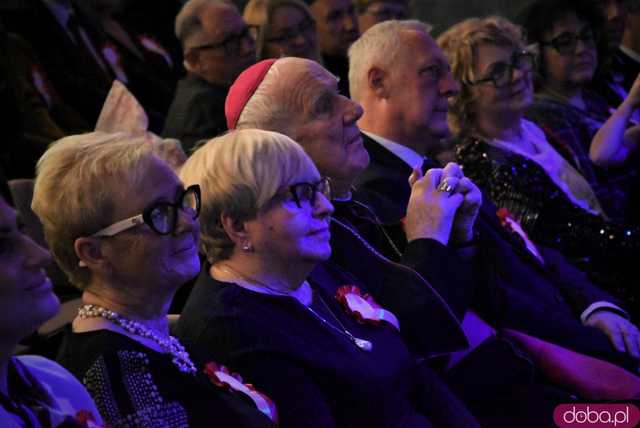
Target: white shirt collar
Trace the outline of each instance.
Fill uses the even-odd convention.
[[[621,45],[619,46],[620,50],[628,56],[637,62],[640,63],[640,53],[638,53],[631,49],[625,46]]]
[[[410,148],[380,136],[367,131],[360,131],[375,141],[397,156],[413,169],[414,168],[421,168],[424,162],[425,157],[417,153],[417,152]]]

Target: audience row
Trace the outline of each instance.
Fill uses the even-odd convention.
[[[5,255],[2,266],[5,344],[0,366],[0,417],[17,426],[210,426],[214,418],[221,426],[390,427],[552,427],[555,406],[566,402],[640,401],[640,331],[636,328],[640,282],[632,267],[640,242],[636,215],[638,78],[627,79],[613,66],[634,50],[613,48],[634,37],[621,31],[623,4],[536,0],[518,16],[519,25],[497,16],[464,20],[434,39],[427,24],[413,20],[386,20],[359,34],[356,14],[405,18],[406,2],[364,2],[357,7],[348,0],[249,1],[243,18],[231,3],[213,0],[190,0],[177,12],[174,31],[183,48],[186,76],[180,80],[165,122],[144,94],[162,99],[162,84],[133,73],[136,53],[116,8],[96,1],[92,15],[104,33],[132,52],[132,62],[115,61],[116,81],[97,120],[96,131],[69,136],[50,117],[55,93],[42,70],[39,88],[21,81],[16,100],[35,99],[35,128],[48,134],[35,141],[38,155],[32,203],[55,261],[82,295],[77,315],[63,329],[56,363],[38,356],[12,356],[13,347],[55,313],[59,304],[45,271],[50,255],[21,232],[5,188],[0,208]],[[136,40],[172,65],[173,54],[159,45],[160,37],[142,36]],[[30,47],[12,34],[7,45],[24,54]],[[88,28],[76,33],[96,60]],[[186,157],[177,143],[152,134],[162,124],[164,136],[181,138]],[[31,53],[7,77],[35,63]],[[29,314],[18,309],[18,300],[34,309]],[[89,109],[72,114],[81,123]],[[178,289],[186,296],[186,303],[176,301]]]

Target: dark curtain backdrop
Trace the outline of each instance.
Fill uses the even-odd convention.
[[[434,27],[433,34],[436,36],[453,24],[469,17],[481,17],[493,14],[498,14],[512,19],[519,9],[529,2],[526,0],[413,0],[413,11],[416,18],[429,23]],[[235,3],[242,9],[248,0],[235,0]]]

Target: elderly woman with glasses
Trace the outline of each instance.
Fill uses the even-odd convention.
[[[637,224],[637,202],[632,192],[637,183],[637,159],[633,155],[640,140],[637,109],[640,105],[640,79],[636,79],[626,98],[618,105],[609,105],[605,99],[588,88],[601,82],[593,82],[596,70],[604,54],[602,50],[603,19],[602,12],[595,3],[588,0],[535,0],[519,14],[518,21],[527,34],[528,42],[537,45],[540,51],[540,60],[537,68],[536,99],[527,116],[542,128],[550,142],[589,182],[597,196],[606,215],[624,221],[629,220]]]
[[[395,315],[374,302],[358,280],[326,261],[331,253],[329,223],[332,210],[329,180],[321,177],[312,161],[300,146],[288,137],[273,132],[249,129],[233,132],[210,141],[194,153],[181,169],[180,176],[186,184],[201,184],[203,191],[201,226],[202,248],[210,265],[202,273],[186,305],[176,329],[179,337],[210,351],[210,355],[251,376],[252,381],[274,399],[278,406],[281,427],[386,427],[477,426],[473,419],[436,375],[411,356],[399,333],[400,325]]]
[[[315,21],[307,5],[303,2],[296,0],[250,0],[245,7],[243,15],[244,20],[254,30],[258,59],[278,58],[288,56],[300,57],[318,61],[320,57],[318,47]]]
[[[200,266],[197,248],[199,227],[197,221],[200,209],[200,191],[198,186],[184,187],[170,167],[154,153],[160,153],[163,142],[151,139],[149,135],[94,133],[64,138],[53,144],[38,162],[33,208],[43,222],[46,237],[54,256],[73,284],[82,289],[83,305],[73,321],[59,353],[59,361],[83,381],[109,426],[162,427],[210,426],[212,419],[225,426],[272,426],[267,416],[276,417],[267,399],[242,384],[213,362],[203,362],[169,334],[167,312],[176,289],[198,273]],[[257,404],[251,405],[237,397],[245,394]]]
[[[452,101],[450,108],[450,120],[458,135],[456,143],[456,159],[463,167],[465,174],[472,179],[499,208],[498,214],[505,226],[517,233],[518,239],[524,240],[532,255],[543,260],[533,242],[559,248],[576,262],[587,260],[581,267],[597,273],[620,268],[620,264],[609,265],[613,258],[621,258],[628,264],[640,246],[639,230],[608,221],[590,184],[547,140],[543,131],[535,124],[522,117],[533,102],[532,76],[534,67],[534,57],[525,48],[520,28],[502,17],[489,17],[483,19],[473,18],[453,26],[439,37],[438,42],[451,63],[453,76],[461,82],[460,92]],[[612,291],[633,301],[637,294],[633,289],[622,287]],[[604,314],[595,312],[586,322],[593,323]],[[630,349],[637,351],[635,341]]]

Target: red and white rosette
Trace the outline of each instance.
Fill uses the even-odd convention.
[[[95,417],[91,411],[83,409],[78,411],[75,416],[76,421],[81,427],[86,428],[104,428],[104,425],[99,425],[96,421]]]
[[[214,385],[223,388],[239,392],[244,394],[250,398],[255,404],[259,411],[266,415],[270,419],[277,424],[278,418],[276,405],[271,399],[264,394],[256,390],[252,384],[243,383],[242,378],[237,373],[233,373],[224,366],[216,364],[215,362],[209,362],[205,364],[203,371]]]
[[[400,327],[399,321],[393,313],[384,309],[374,301],[374,299],[368,294],[363,295],[358,287],[354,285],[346,285],[339,288],[336,293],[336,298],[345,308],[349,312],[354,315],[357,321],[363,324],[370,324],[377,325],[384,321],[390,324],[399,331]]]

